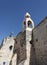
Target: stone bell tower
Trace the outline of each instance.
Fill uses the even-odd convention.
[[[32,40],[32,36],[30,35],[32,35],[32,31],[34,27],[34,23],[32,19],[31,18],[29,13],[26,13],[25,16],[23,23],[23,31],[26,31],[26,46],[27,58],[25,61],[24,65],[29,65],[30,60],[30,56],[31,46],[30,41]]]

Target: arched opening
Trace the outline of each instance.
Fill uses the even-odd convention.
[[[32,44],[32,40],[28,41],[31,43],[29,44]]]
[[[8,48],[11,50],[12,50],[13,46],[12,45]]]
[[[3,62],[3,65],[5,65],[5,62]]]
[[[30,20],[28,22],[28,27],[32,28],[32,24]]]
[[[25,30],[26,28],[26,22],[24,20],[24,25],[23,26]]]

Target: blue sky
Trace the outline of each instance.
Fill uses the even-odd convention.
[[[24,17],[25,13],[28,12],[30,13],[31,17],[33,20],[35,24],[35,27],[40,21],[41,23],[41,20],[47,16],[47,0],[0,0],[0,42],[1,44],[2,39],[7,36],[9,36],[10,32],[14,32],[14,35],[17,35],[19,31],[20,32],[22,29],[22,24]]]

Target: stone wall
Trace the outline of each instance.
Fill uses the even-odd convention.
[[[33,31],[33,43],[31,43],[35,46],[33,47],[35,51],[34,56],[35,54],[35,58],[36,62],[35,60],[36,64],[37,65],[47,65],[47,17],[36,27],[35,28]],[[31,53],[32,55],[33,50]],[[32,61],[31,60],[31,62],[32,62]]]
[[[9,65],[12,58],[13,54],[14,42],[13,37],[8,37],[4,39],[3,44],[3,45],[0,50],[0,65],[4,65],[3,64]]]
[[[19,65],[23,64],[21,62],[24,61],[26,59],[26,33],[25,32],[21,32],[16,36],[15,45],[14,45],[14,52],[16,52],[17,53],[17,63]],[[21,63],[21,64],[20,63]]]

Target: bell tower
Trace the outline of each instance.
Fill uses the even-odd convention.
[[[30,42],[32,39],[32,31],[34,27],[34,23],[32,19],[31,18],[30,14],[27,12],[25,15],[23,23],[23,31],[26,31],[26,49],[27,59],[25,61],[24,65],[29,65],[30,61],[30,56],[31,46]]]
[[[26,30],[32,30],[34,27],[34,23],[32,19],[31,18],[30,14],[27,12],[25,15],[23,23],[23,31]]]

